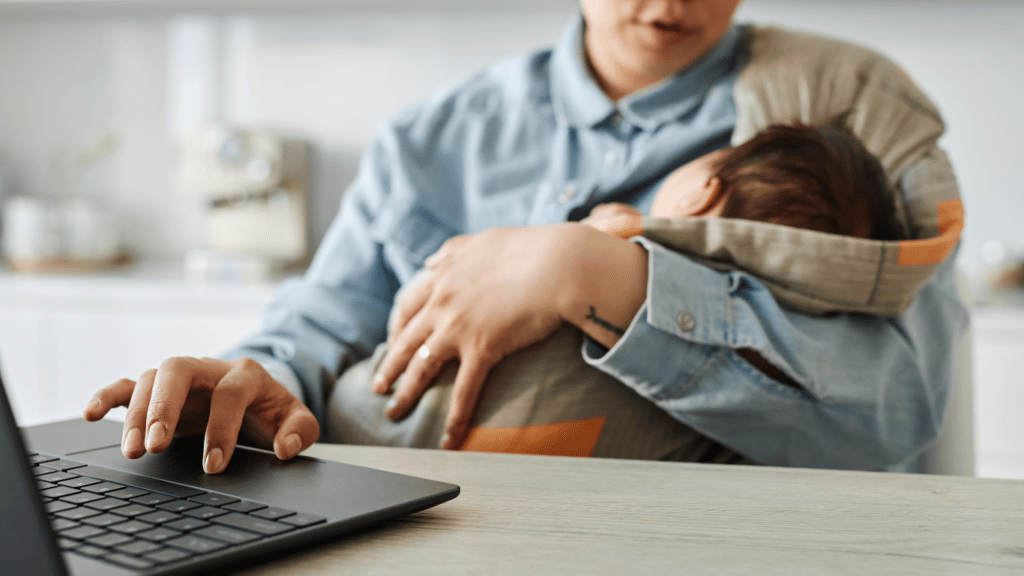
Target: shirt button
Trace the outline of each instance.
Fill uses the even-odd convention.
[[[573,199],[576,195],[576,188],[570,184],[561,194],[558,199],[563,204],[567,203]]]
[[[678,314],[677,319],[677,323],[680,329],[686,332],[689,332],[695,329],[696,321],[692,315],[688,313],[683,312]]]
[[[611,124],[616,127],[620,125],[622,121],[622,116],[619,112],[615,112],[611,115],[610,120]]]
[[[614,166],[617,160],[617,155],[615,152],[609,151],[605,156],[604,162],[606,167],[610,167]]]

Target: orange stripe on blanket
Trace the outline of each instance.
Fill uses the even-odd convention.
[[[468,451],[587,457],[591,455],[607,417],[597,417],[584,420],[510,428],[493,428],[475,427],[471,429],[460,450]]]
[[[899,266],[912,266],[936,264],[945,259],[953,250],[959,239],[964,226],[964,218],[965,214],[962,202],[958,200],[951,200],[938,203],[938,221],[939,235],[933,238],[918,240],[899,241],[899,251],[898,262]]]

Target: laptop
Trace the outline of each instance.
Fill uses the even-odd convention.
[[[282,463],[269,451],[238,446],[225,473],[206,476],[201,467],[202,437],[175,439],[167,451],[130,461],[120,453],[121,424],[108,421],[89,423],[78,419],[24,428],[24,443],[0,381],[0,566],[5,574],[52,575],[189,574],[239,569],[373,524],[422,510],[455,498],[461,489],[456,485],[301,456]]]

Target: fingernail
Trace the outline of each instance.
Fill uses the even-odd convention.
[[[387,417],[393,419],[397,419],[400,415],[400,410],[398,410],[399,402],[398,397],[391,397],[385,405],[385,410]]]
[[[138,428],[131,428],[125,436],[122,445],[122,451],[127,454],[129,452],[134,451],[135,447],[139,444],[141,433]]]
[[[165,426],[160,422],[155,422],[150,426],[146,441],[146,446],[148,450],[153,450],[163,442],[165,436],[166,430]]]
[[[439,446],[442,449],[447,449],[447,446],[451,439],[450,434],[446,432],[442,435]]]
[[[219,448],[214,448],[208,452],[204,462],[204,469],[207,474],[213,474],[221,472],[223,468],[223,451]]]
[[[379,394],[384,392],[384,390],[382,386],[385,379],[383,373],[378,372],[374,376],[372,380],[372,385],[375,392]]]
[[[298,434],[290,434],[285,442],[287,453],[289,458],[296,456],[302,448],[302,440]]]
[[[92,399],[87,405],[85,411],[86,413],[90,413],[95,411],[99,409],[100,403],[98,399]]]

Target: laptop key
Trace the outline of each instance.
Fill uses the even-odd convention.
[[[45,504],[47,511],[51,514],[53,514],[71,509],[78,507],[74,504],[57,500],[56,501],[52,501]]]
[[[107,513],[105,513],[100,515],[84,519],[82,522],[93,526],[105,527],[124,522],[126,518]]]
[[[125,500],[127,500],[138,497],[148,495],[148,491],[132,487],[127,487],[120,490],[113,491],[107,494],[109,496]]]
[[[127,522],[123,522],[124,518],[118,518],[122,522],[108,527],[108,530],[124,534],[132,535],[152,529],[153,525],[135,520],[131,520]]]
[[[66,472],[60,472],[54,471],[50,473],[38,476],[37,479],[49,482],[56,483],[66,480],[68,480],[79,477],[78,475]]]
[[[181,536],[182,532],[164,527],[159,527],[144,532],[140,532],[135,535],[140,538],[155,542],[161,542]]]
[[[149,506],[153,506],[174,500],[176,499],[172,496],[158,493],[149,493],[148,495],[131,498],[131,502]]]
[[[109,497],[85,503],[84,506],[102,511],[107,511],[122,507],[129,505],[128,502],[121,500]]]
[[[63,496],[70,496],[79,493],[80,491],[76,489],[63,486],[57,486],[40,491],[40,494],[45,497],[52,498],[59,498]]]
[[[86,538],[85,542],[91,545],[107,548],[130,542],[135,539],[126,535],[115,533],[107,533],[102,535]]]
[[[52,469],[58,471],[65,471],[71,469],[84,467],[86,464],[65,460],[53,460],[40,463],[40,466]]]
[[[184,500],[174,500],[172,501],[163,503],[156,506],[157,508],[168,511],[175,512],[183,512],[192,509],[201,507],[201,504]]]
[[[61,537],[65,538],[69,538],[77,540],[82,540],[101,535],[107,532],[101,528],[93,526],[80,526],[80,527],[68,530],[61,533]]]
[[[210,506],[223,506],[240,502],[240,499],[225,495],[213,493],[208,493],[203,495],[190,498],[189,500]]]
[[[111,510],[115,508],[119,508],[123,506],[127,506],[128,502],[114,498],[101,498],[98,500],[93,500],[85,503],[84,505],[93,509],[102,511]]]
[[[114,553],[104,558],[105,560],[119,564],[130,568],[139,569],[149,568],[153,566],[153,562],[125,554],[119,553]]]
[[[251,512],[255,510],[259,510],[267,507],[267,505],[256,502],[244,500],[239,501],[239,502],[223,506],[223,508],[231,511],[245,513]]]
[[[81,505],[90,502],[103,498],[103,496],[95,493],[78,491],[76,490],[77,493],[70,495],[61,497],[60,500],[66,502],[77,505]]]
[[[163,524],[184,518],[181,515],[171,512],[160,510],[147,514],[138,516],[137,519],[150,524]]]
[[[192,518],[183,518],[179,520],[165,524],[164,526],[169,528],[186,532],[206,527],[210,525],[210,523],[204,520]]]
[[[132,518],[153,512],[154,508],[137,504],[128,504],[130,505],[112,509],[110,512],[123,516]]]
[[[80,520],[101,514],[99,511],[83,507],[73,507],[73,508],[60,511],[55,513],[56,516],[70,520]]]
[[[195,509],[185,511],[184,514],[191,517],[206,520],[229,513],[228,511],[218,508],[207,506],[203,506]]]
[[[326,521],[326,518],[309,514],[301,513],[298,513],[281,519],[280,522],[292,525],[298,527],[305,527],[321,523]]]
[[[31,467],[31,471],[34,476],[40,476],[45,474],[49,474],[54,471],[51,469],[39,466]]]
[[[114,547],[114,551],[140,556],[146,553],[154,551],[162,547],[158,544],[147,541],[134,541],[130,543]]]
[[[53,518],[50,522],[52,529],[56,532],[76,527],[81,525],[77,522],[61,518]]]
[[[71,550],[80,546],[81,544],[77,541],[65,538],[57,538],[57,543],[59,548],[64,551]]]
[[[123,485],[110,482],[101,482],[85,486],[82,488],[87,491],[99,494],[103,494],[118,490],[125,488]]]
[[[94,557],[102,557],[109,553],[107,550],[94,546],[88,545],[84,545],[74,549],[73,552],[87,556]]]
[[[267,519],[274,520],[295,514],[294,511],[276,507],[270,507],[250,513],[255,516]]]
[[[250,531],[265,535],[273,535],[293,530],[294,526],[279,523],[274,521],[237,513],[229,513],[229,514],[212,519],[212,521],[219,524]]]
[[[218,550],[226,547],[227,545],[218,541],[189,534],[175,539],[169,540],[165,542],[166,545],[191,552],[197,554],[202,554]]]
[[[214,525],[192,532],[195,534],[215,539],[231,544],[240,544],[259,539],[258,535],[252,533],[234,529],[227,527]]]
[[[64,480],[57,483],[61,485],[74,488],[82,488],[90,485],[99,483],[100,481],[92,478],[79,476],[75,478]]]
[[[170,548],[165,548],[161,550],[147,554],[143,557],[158,563],[168,563],[188,558],[192,554],[181,550]]]
[[[36,454],[29,457],[29,461],[33,464],[40,464],[44,462],[49,462],[58,460],[58,458],[56,457],[44,454]]]

